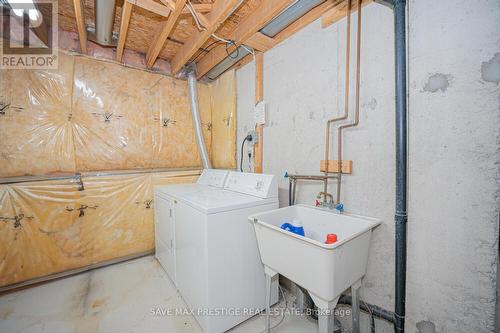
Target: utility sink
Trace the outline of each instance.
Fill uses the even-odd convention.
[[[270,288],[271,279],[279,273],[308,290],[316,305],[320,309],[319,324],[319,333],[333,332],[333,311],[340,296],[346,289],[352,288],[353,294],[353,333],[359,328],[359,305],[358,300],[361,281],[366,271],[372,230],[382,222],[378,219],[339,212],[306,205],[296,205],[249,216],[249,220],[253,223],[260,253],[261,259],[265,267],[266,281]],[[303,224],[305,236],[298,235],[280,228],[283,223],[290,221],[294,218],[298,218]],[[328,233],[335,233],[338,240],[332,244],[324,244]],[[269,320],[266,320],[266,328],[269,329]],[[269,300],[269,289],[267,292]]]

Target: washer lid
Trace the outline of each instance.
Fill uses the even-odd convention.
[[[155,193],[168,195],[169,196],[176,196],[181,193],[195,192],[198,191],[203,188],[207,188],[209,186],[205,185],[201,185],[193,183],[185,183],[183,184],[171,184],[165,185],[155,186]]]
[[[178,195],[178,200],[198,210],[207,214],[211,214],[245,208],[277,202],[278,198],[276,197],[264,199],[231,191],[212,188],[206,188],[196,192],[185,193]]]

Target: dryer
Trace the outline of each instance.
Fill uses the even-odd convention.
[[[154,195],[155,219],[155,256],[170,278],[176,286],[175,234],[175,215],[174,206],[177,196],[182,193],[198,192],[208,188],[221,188],[223,187],[229,171],[225,170],[209,169],[204,169],[201,174],[196,183],[163,185],[155,187]]]

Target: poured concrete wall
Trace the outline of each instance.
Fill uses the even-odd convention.
[[[438,332],[494,332],[496,273],[497,266],[499,186],[497,174],[499,126],[500,7],[498,1],[413,1],[409,2],[409,208],[408,235],[407,332],[429,333]],[[394,236],[395,136],[393,16],[391,10],[378,4],[370,4],[364,8],[363,17],[361,64],[360,126],[345,132],[344,158],[355,161],[353,174],[343,178],[342,200],[348,211],[381,218],[384,222],[374,233],[367,273],[362,294],[364,300],[390,310],[394,310]],[[319,161],[323,158],[325,121],[342,113],[344,105],[345,19],[323,30],[319,19],[264,55],[264,98],[270,104],[264,135],[264,172],[277,175],[280,180],[281,205],[287,205],[287,181],[282,176],[286,171],[293,173],[319,174]],[[237,109],[238,145],[253,126],[254,66],[252,62],[237,72]],[[302,183],[298,187],[298,203],[313,203],[321,188],[320,184]],[[377,321],[377,332],[392,332],[392,325]],[[352,60],[355,56],[355,26],[352,30]],[[368,331],[367,321],[363,318],[363,331]],[[249,169],[245,150],[244,168]],[[353,78],[350,90],[355,91]],[[351,73],[354,79],[354,60]],[[354,107],[354,94],[350,103]]]

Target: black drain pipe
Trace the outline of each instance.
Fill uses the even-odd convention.
[[[407,94],[406,61],[406,0],[393,0],[394,10],[395,32],[395,85],[396,107],[396,177],[395,216],[395,322],[394,329],[395,333],[401,333],[405,331],[405,314],[406,280],[407,242],[407,221],[408,217],[407,210]]]

